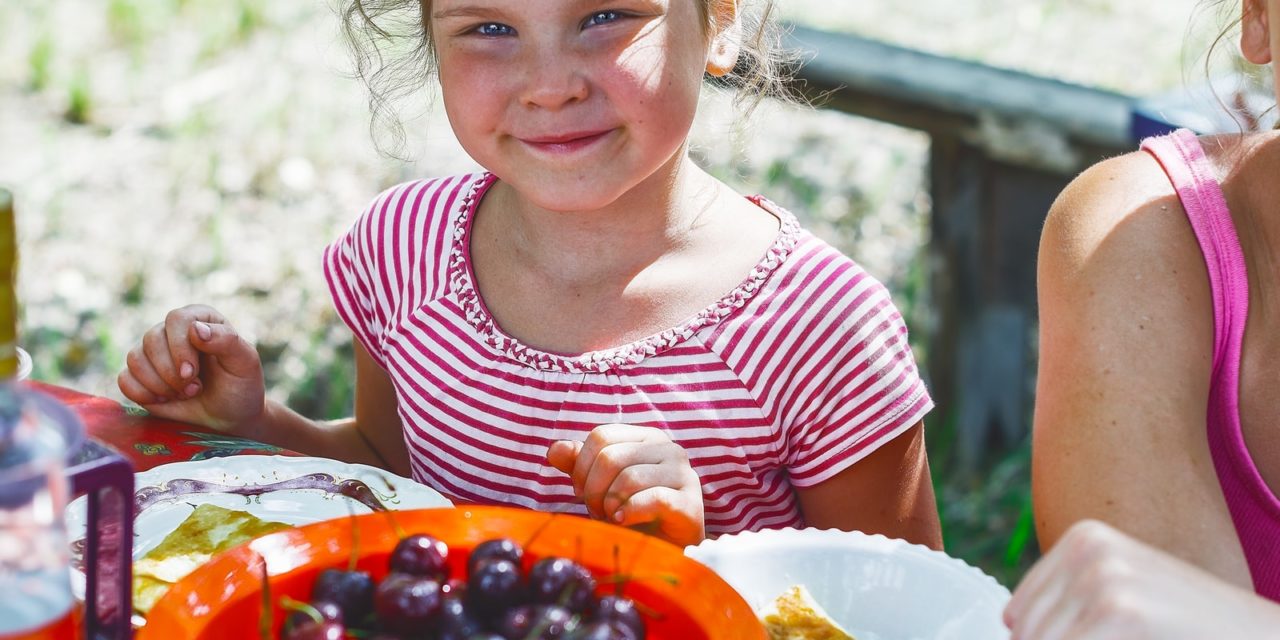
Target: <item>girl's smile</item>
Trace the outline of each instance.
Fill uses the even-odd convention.
[[[523,137],[516,137],[534,152],[549,157],[568,157],[588,153],[604,145],[617,131],[616,127],[599,130],[592,130]]]

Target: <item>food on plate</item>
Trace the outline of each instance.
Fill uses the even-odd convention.
[[[771,640],[854,640],[853,636],[832,619],[813,598],[805,586],[796,584],[779,596],[759,613]]]
[[[133,577],[133,607],[144,616],[173,584],[206,562],[215,555],[262,535],[290,527],[291,525],[263,520],[243,511],[232,510],[210,504],[203,504],[198,506],[179,526],[134,564]]]
[[[387,577],[376,582],[368,572],[332,568],[322,571],[313,585],[308,604],[282,599],[282,606],[290,611],[281,631],[284,640],[377,636],[459,639],[536,640],[547,637],[571,640],[640,640],[645,638],[645,620],[634,602],[618,593],[597,596],[597,577],[583,565],[567,558],[549,556],[527,564],[522,545],[507,538],[482,541],[462,562],[449,562],[450,548],[443,541],[424,533],[402,537],[389,557]],[[620,575],[603,578],[611,582]]]

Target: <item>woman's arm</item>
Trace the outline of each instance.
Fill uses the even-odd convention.
[[[795,489],[808,527],[877,533],[938,549],[942,549],[942,537],[925,447],[922,421],[833,477],[812,487]]]
[[[1107,522],[1133,536],[1239,584],[1248,582],[1248,574],[1207,449],[1206,422],[1214,331],[1207,271],[1185,212],[1156,161],[1143,152],[1109,160],[1079,176],[1057,200],[1046,223],[1039,254],[1040,356],[1033,438],[1033,497],[1040,543],[1047,550],[1077,521],[1091,518]]]
[[[1102,523],[1087,520],[1072,526],[1052,552],[1043,557],[1019,585],[1003,614],[1015,640],[1123,639],[1196,640],[1204,638],[1226,638],[1247,639],[1275,637],[1280,628],[1280,604],[1266,600],[1249,590],[1228,584],[1203,571],[1131,538]]]

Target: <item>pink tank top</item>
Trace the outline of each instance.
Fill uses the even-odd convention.
[[[1216,472],[1258,594],[1280,602],[1280,501],[1264,482],[1244,442],[1239,411],[1240,363],[1249,301],[1246,265],[1236,230],[1224,196],[1196,135],[1184,129],[1168,135],[1143,141],[1142,147],[1160,162],[1178,194],[1200,245],[1210,280],[1215,325],[1212,375],[1207,417],[1207,436]]]

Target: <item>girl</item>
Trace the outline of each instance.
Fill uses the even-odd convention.
[[[415,13],[451,126],[460,142],[486,173],[418,181],[388,189],[325,254],[324,268],[338,312],[355,334],[357,385],[354,420],[322,425],[265,400],[258,354],[217,311],[200,305],[176,310],[143,337],[118,380],[124,394],[158,415],[201,423],[310,454],[379,465],[430,485],[459,501],[577,512],[651,530],[676,544],[693,544],[709,535],[770,527],[807,526],[862,529],[940,547],[940,534],[922,437],[922,417],[932,407],[907,345],[905,327],[883,288],[854,263],[800,228],[792,215],[762,198],[743,198],[695,166],[686,151],[704,75],[732,76],[750,37],[735,0],[415,0],[398,3]],[[367,2],[356,1],[346,15],[369,18]]]
[[[1280,376],[1280,297],[1280,179],[1280,132],[1201,137],[1181,131],[1145,142],[1140,152],[1102,162],[1077,178],[1057,201],[1046,223],[1040,253],[1041,357],[1035,420],[1033,487],[1040,541],[1052,550],[1019,590],[1008,613],[1018,638],[1264,637],[1280,628],[1280,606],[1257,597],[1280,600],[1280,397],[1274,392]],[[1280,57],[1280,0],[1243,0],[1241,48],[1246,59],[1262,66]],[[1105,522],[1129,535],[1095,523],[1071,527],[1087,517]]]

